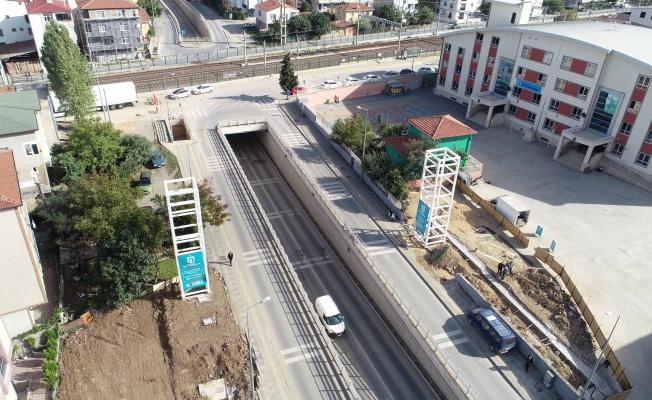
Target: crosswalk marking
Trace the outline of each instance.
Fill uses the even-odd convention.
[[[440,348],[446,348],[454,346],[459,344],[464,343],[469,341],[469,339],[465,337],[465,338],[458,339],[447,342],[441,343],[437,346]]]
[[[290,348],[283,350],[279,353],[283,356],[299,352],[303,354],[292,357],[287,358],[284,360],[285,364],[288,364],[314,357],[319,354],[318,350],[315,345],[309,343],[306,344]],[[303,352],[306,350],[311,350],[308,352]]]
[[[442,333],[429,336],[435,341],[438,342],[437,347],[442,349],[454,346],[460,344],[468,342],[469,340],[460,329],[449,331]],[[451,339],[457,336],[463,336],[457,339]],[[449,339],[441,343],[440,340]]]
[[[377,256],[397,252],[395,248],[388,249],[387,247],[371,247],[373,248],[368,248],[368,254],[371,256]]]
[[[269,262],[273,261],[272,252],[269,248],[262,248],[260,249],[251,251],[243,253],[243,258],[245,262],[248,266],[260,265],[266,263],[264,262]]]
[[[292,265],[294,270],[298,270],[308,268],[314,266],[319,266],[333,263],[329,256],[324,256],[322,257],[317,257],[305,260],[301,260],[293,262]]]

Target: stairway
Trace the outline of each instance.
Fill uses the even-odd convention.
[[[167,126],[164,120],[156,120],[152,122],[154,131],[155,139],[160,143],[172,142],[171,137],[168,131]]]
[[[572,149],[567,149],[557,158],[557,162],[558,161],[570,167],[575,170],[580,171],[584,160],[585,155]]]
[[[474,122],[484,127],[487,119],[488,113],[484,111],[476,111],[469,119]]]

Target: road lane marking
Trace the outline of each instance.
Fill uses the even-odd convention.
[[[289,358],[284,360],[286,365],[292,363],[303,360],[308,360],[306,359],[311,358],[318,355],[318,351],[314,351],[309,353],[308,353],[298,356]]]
[[[437,342],[437,348],[443,349],[454,346],[460,344],[468,342],[469,340],[464,334],[461,330],[457,329],[457,330],[448,331],[440,334],[431,335],[430,338]],[[456,336],[460,336],[460,335],[464,337],[457,339],[449,340]],[[444,339],[450,339],[444,342],[438,342]]]
[[[284,360],[285,364],[288,364],[314,357],[319,354],[317,347],[313,344],[309,343],[303,345],[297,346],[283,350],[279,353],[283,356],[289,355],[295,353],[302,352],[302,354],[292,357],[287,358]],[[310,350],[309,352],[303,353],[304,350]]]

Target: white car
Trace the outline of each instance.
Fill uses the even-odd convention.
[[[325,89],[329,89],[342,87],[342,83],[340,82],[335,81],[331,80],[327,80],[322,83],[322,87]]]
[[[438,67],[436,66],[433,68],[424,66],[424,67],[419,68],[417,72],[422,74],[429,73],[435,73],[438,71]]]
[[[347,77],[343,82],[345,86],[348,86],[358,84],[362,82],[358,79],[353,77]]]
[[[366,82],[375,82],[382,81],[382,79],[380,76],[371,74],[363,77],[362,80]]]
[[[209,93],[213,92],[213,89],[211,85],[199,85],[190,92],[194,95],[196,95],[205,93]]]
[[[191,96],[191,92],[184,88],[180,88],[175,90],[168,96],[171,99],[177,99]]]
[[[398,76],[399,74],[399,72],[395,71],[389,71],[382,75],[382,77],[386,79]]]
[[[250,27],[255,27],[255,24],[251,22],[245,22],[244,25],[245,28]]]

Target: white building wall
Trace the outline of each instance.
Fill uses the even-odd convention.
[[[2,36],[0,36],[0,44],[9,44],[18,42],[31,40],[33,37],[30,31],[29,19],[26,20],[27,12],[24,4],[16,1],[4,0],[0,0],[0,28],[2,31]]]
[[[35,42],[39,56],[41,55],[41,48],[43,44],[43,39],[46,26],[47,22],[45,19],[43,14],[29,14],[30,25],[32,29],[33,34],[33,38]],[[72,20],[70,21],[58,21],[58,23],[64,26],[69,30],[70,36],[74,43],[77,43],[77,36],[75,32],[74,21]]]
[[[0,148],[8,148],[13,150],[17,174],[21,189],[35,185],[32,174],[32,168],[41,169],[44,165],[45,161],[43,156],[46,152],[49,158],[49,153],[46,142],[41,142],[37,137],[36,133],[29,133],[17,135],[7,135],[0,137]],[[36,144],[40,154],[29,155],[24,146],[32,144]]]
[[[645,26],[652,28],[652,5],[647,7],[637,7],[631,8],[630,22]]]
[[[476,22],[481,20],[479,18],[475,18],[469,15],[476,12],[481,3],[481,0],[440,0],[438,6],[436,13],[439,13],[439,20],[446,23],[455,23]]]
[[[532,3],[528,1],[519,4],[515,4],[499,1],[492,1],[490,13],[487,25],[489,27],[495,27],[528,24],[532,9]],[[513,13],[517,14],[515,16],[514,22],[512,22]]]
[[[13,371],[12,370],[11,358],[13,351],[13,347],[11,342],[11,338],[1,318],[0,319],[0,358],[3,358],[6,365],[4,377],[0,376],[0,400],[17,400],[17,395],[11,381]]]

